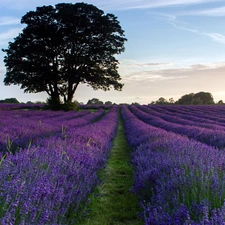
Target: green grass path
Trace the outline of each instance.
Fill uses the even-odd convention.
[[[90,213],[86,219],[81,225],[143,225],[143,221],[140,220],[137,215],[137,212],[140,211],[137,200],[136,196],[129,191],[132,185],[133,179],[132,169],[129,164],[130,156],[130,149],[127,143],[124,132],[123,123],[120,115],[118,129],[116,137],[113,143],[114,144],[112,150],[108,163],[105,169],[100,172],[100,177],[103,182],[98,186],[96,191],[91,197],[90,206]]]

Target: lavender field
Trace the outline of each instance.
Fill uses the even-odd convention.
[[[54,225],[69,224],[79,224],[79,219],[87,217],[87,208],[89,196],[100,181],[97,173],[106,166],[117,130],[120,114],[122,118],[127,141],[131,148],[131,166],[133,170],[134,178],[131,190],[138,198],[141,209],[138,213],[144,224],[148,225],[185,224],[225,224],[225,106],[221,105],[196,106],[160,105],[143,106],[137,105],[114,105],[107,109],[96,107],[93,113],[86,108],[76,112],[53,111],[36,109],[28,110],[18,109],[14,106],[1,104],[0,110],[0,224],[14,225],[30,224],[50,224]]]
[[[132,190],[138,197],[141,206],[143,210],[142,216],[145,224],[157,225],[176,224],[225,224],[225,157],[224,106],[181,106],[175,105],[159,106],[135,106],[131,105],[122,107],[122,114],[128,142],[133,150],[132,157],[132,161],[134,172],[134,183]]]
[[[1,126],[0,135],[1,139],[0,184],[0,224],[30,224],[76,224],[76,213],[82,214],[88,199],[87,197],[99,181],[97,174],[98,170],[104,167],[107,160],[109,151],[112,146],[112,141],[117,131],[118,115],[118,107],[113,107],[107,114],[102,108],[93,113],[88,111],[74,112],[62,112],[42,111],[0,110],[0,122]]]

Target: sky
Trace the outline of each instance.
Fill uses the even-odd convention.
[[[225,101],[225,0],[106,0],[90,0],[83,2],[95,5],[106,13],[111,13],[118,17],[121,27],[125,32],[125,36],[128,40],[125,44],[125,52],[117,56],[119,63],[119,73],[122,79],[124,86],[122,91],[111,90],[106,92],[99,90],[95,91],[86,85],[79,85],[74,97],[75,100],[85,103],[90,99],[97,98],[103,102],[108,101],[115,103],[132,103],[137,102],[141,104],[147,104],[157,100],[162,97],[168,100],[172,98],[176,101],[183,95],[202,91],[211,93],[216,103],[221,100]],[[62,2],[54,0],[0,0],[0,49],[4,49],[8,48],[8,43],[13,40],[22,30],[24,25],[20,23],[21,17],[30,11],[35,11],[37,6],[50,5],[55,5]],[[33,94],[24,93],[22,89],[18,86],[5,86],[3,82],[6,70],[3,62],[5,53],[0,50],[0,99],[11,98],[17,98],[19,102],[36,101],[46,101],[48,96],[44,92]],[[78,2],[71,0],[64,2],[73,3]]]

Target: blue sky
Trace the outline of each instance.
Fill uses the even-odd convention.
[[[127,103],[138,102],[142,104],[146,104],[156,100],[160,97],[178,99],[184,94],[193,93],[204,91],[212,93],[215,101],[223,100],[225,103],[225,1],[221,0],[107,0],[92,0],[83,2],[92,4],[103,10],[106,13],[112,13],[117,16],[128,40],[125,52],[118,56],[120,63],[119,71],[122,78],[122,82],[125,84],[122,92],[112,90],[107,92],[101,91],[94,91],[85,85],[80,85],[74,97],[77,101],[86,103],[90,99],[94,97],[104,101],[110,101],[118,103]],[[8,48],[8,42],[13,40],[21,31],[23,26],[20,23],[20,19],[26,12],[36,10],[36,6],[53,5],[62,2],[53,0],[0,0],[0,48]],[[46,93],[30,94],[24,94],[22,90],[17,86],[5,86],[3,82],[5,71],[4,62],[3,64],[4,53],[0,51],[0,99],[15,97],[21,102],[32,101],[45,101],[47,97]],[[68,3],[77,3],[72,0]]]

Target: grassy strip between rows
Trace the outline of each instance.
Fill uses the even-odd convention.
[[[121,117],[119,119],[119,124],[117,134],[113,144],[112,152],[107,165],[105,169],[100,172],[100,177],[103,182],[98,186],[96,191],[91,197],[90,206],[90,213],[86,219],[81,225],[138,225],[143,225],[143,221],[138,218],[137,214],[140,210],[136,196],[130,192],[133,180],[132,168],[129,164],[130,156],[130,149],[127,143],[124,132],[123,123]]]

